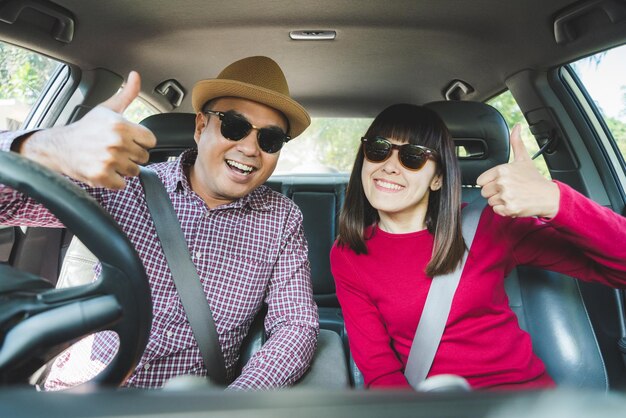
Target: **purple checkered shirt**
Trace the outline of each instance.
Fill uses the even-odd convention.
[[[269,308],[264,323],[269,339],[244,367],[241,374],[229,387],[236,389],[255,389],[279,387],[294,383],[306,370],[315,351],[319,328],[317,309],[313,300],[306,241],[302,226],[302,213],[291,200],[263,185],[248,195],[229,204],[210,209],[190,187],[184,169],[195,162],[196,152],[189,149],[177,161],[150,165],[163,182],[175,209],[213,314],[229,378],[235,378],[241,344],[255,316],[265,302]],[[121,192],[82,185],[116,220],[134,245],[144,265],[150,282],[153,305],[153,322],[147,347],[137,367],[125,385],[137,387],[159,387],[172,377],[180,375],[206,375],[201,355],[184,312],[146,204],[144,194],[138,178],[128,178],[126,187]],[[59,227],[63,225],[42,206],[4,186],[0,186],[0,224],[7,225]],[[82,357],[104,363],[113,355],[117,343],[110,332],[98,333],[89,345],[92,354]],[[45,387],[51,389],[64,387],[69,383],[53,376],[66,376],[71,350],[64,353],[54,364]],[[70,373],[73,383],[86,380],[91,376],[88,365],[83,365]],[[22,133],[0,133],[0,149],[9,151],[11,142]]]

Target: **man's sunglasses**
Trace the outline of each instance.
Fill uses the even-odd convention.
[[[202,113],[218,116],[221,122],[221,126],[220,130],[223,137],[233,141],[238,141],[246,137],[252,129],[256,129],[258,145],[262,151],[272,154],[280,151],[284,143],[288,142],[291,138],[287,135],[278,127],[271,127],[259,128],[253,125],[244,117],[232,111],[222,112],[218,111],[206,110]]]
[[[393,144],[385,138],[380,136],[372,138],[361,137],[361,141],[363,145],[364,153],[366,159],[372,162],[382,162],[387,160],[391,155],[393,150],[397,149],[400,162],[407,169],[416,171],[421,169],[429,158],[435,160],[439,157],[437,151],[420,145],[412,144],[407,144],[399,145]]]

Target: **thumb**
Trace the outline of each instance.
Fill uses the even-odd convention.
[[[526,148],[522,140],[521,135],[521,126],[518,122],[512,129],[510,138],[510,142],[513,152],[514,161],[530,161],[531,157]]]
[[[104,102],[101,105],[117,113],[122,114],[126,109],[138,95],[141,87],[141,82],[139,74],[135,71],[131,71],[125,84],[121,90]]]

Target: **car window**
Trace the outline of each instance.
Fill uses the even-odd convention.
[[[571,66],[593,102],[606,125],[615,144],[623,156],[626,156],[626,44],[622,46],[593,55],[574,62]]]
[[[0,42],[0,130],[16,130],[22,127],[30,112],[40,96],[49,80],[62,64],[45,56],[4,42]]]
[[[352,167],[360,141],[373,119],[367,118],[313,118],[311,124],[302,135],[287,143],[281,151],[281,156],[274,174],[297,174],[312,173],[316,174],[329,173],[349,173]]]
[[[528,124],[515,100],[509,90],[506,91],[488,101],[488,104],[496,108],[503,116],[510,130],[518,123],[522,125],[522,139],[529,153],[533,156],[539,151],[539,147],[535,139],[531,133]],[[539,171],[547,178],[551,178],[550,174],[543,155],[540,155],[533,160]],[[510,160],[514,159],[511,152]]]
[[[154,114],[158,113],[158,111],[143,100],[139,98],[137,98],[128,106],[124,112],[123,116],[128,120],[132,122],[138,123],[147,117]]]

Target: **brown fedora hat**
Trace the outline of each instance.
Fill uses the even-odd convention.
[[[262,103],[283,113],[289,122],[289,130],[287,134],[293,138],[301,134],[310,124],[310,118],[306,110],[298,103],[290,97],[289,89],[284,75],[278,64],[270,58],[262,56],[255,56],[242,59],[229,65],[214,79],[202,80],[196,83],[192,92],[192,104],[195,112],[201,112],[204,104],[211,99],[228,96],[242,98]]]

